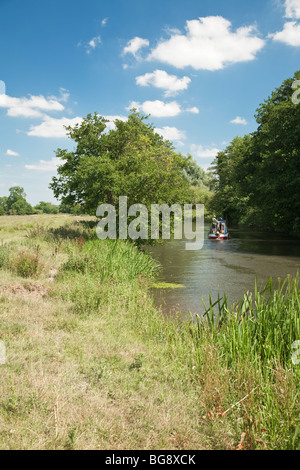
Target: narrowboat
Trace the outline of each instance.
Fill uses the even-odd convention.
[[[209,235],[209,239],[218,240],[227,240],[229,235],[228,233],[226,220],[225,220],[221,218],[217,219],[217,224],[212,223],[210,228]]]

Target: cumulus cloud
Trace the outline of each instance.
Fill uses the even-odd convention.
[[[108,18],[107,17],[105,18],[101,21],[101,26],[103,27],[104,25],[105,27],[108,21]]]
[[[239,116],[236,117],[236,118],[230,121],[230,123],[241,125],[245,125],[247,124],[247,120]]]
[[[265,41],[259,37],[254,26],[243,26],[232,32],[232,27],[231,22],[220,16],[212,16],[208,17],[201,17],[196,20],[191,20],[186,22],[186,34],[174,32],[169,39],[163,40],[154,48],[148,57],[148,60],[158,60],[181,69],[185,67],[192,67],[197,70],[203,69],[212,71],[222,69],[228,65],[240,62],[249,61],[255,59],[257,52],[263,48]]]
[[[219,149],[215,147],[205,147],[201,145],[197,145],[193,144],[191,146],[191,153],[197,157],[200,158],[211,158],[216,157],[216,156],[220,150],[221,149]]]
[[[142,48],[150,46],[149,45],[149,40],[138,37],[136,37],[128,41],[127,45],[125,46],[123,50],[123,54],[132,54],[135,58],[139,58],[139,53]]]
[[[68,127],[69,126],[73,127],[77,124],[80,125],[84,118],[78,116],[74,118],[68,118],[64,117],[60,118],[53,118],[49,116],[44,116],[44,120],[41,124],[37,125],[32,125],[26,135],[47,138],[67,138],[66,130],[64,126]],[[117,120],[126,121],[128,117],[120,115],[107,115],[103,116],[107,121],[106,126],[108,131],[115,128],[115,121]]]
[[[61,117],[63,118],[53,118],[49,116],[45,116],[44,120],[41,124],[37,125],[32,125],[26,135],[47,138],[63,138],[67,137],[66,132],[65,126],[74,126],[81,123],[82,119],[81,117],[69,118]]]
[[[285,3],[285,17],[295,19],[299,19],[300,17],[300,0],[286,0]]]
[[[273,39],[275,41],[281,42],[287,45],[296,47],[300,47],[300,23],[296,21],[300,19],[300,0],[285,0],[285,17],[294,21],[288,21],[284,23],[282,30],[269,35],[268,37]]]
[[[173,117],[179,115],[181,112],[181,108],[179,104],[175,101],[170,102],[166,103],[159,100],[153,101],[146,101],[142,103],[137,102],[133,101],[130,104],[127,108],[128,111],[134,108],[138,111],[141,111],[146,114],[150,114],[155,117]]]
[[[288,45],[297,47],[300,46],[300,24],[297,24],[296,21],[291,21],[285,23],[282,31],[277,32],[273,34],[270,34],[269,37],[273,38],[274,41],[278,41],[284,43]]]
[[[62,162],[57,158],[55,157],[48,161],[43,160],[39,160],[38,164],[29,165],[25,165],[25,168],[29,170],[39,171],[44,172],[55,172],[58,166],[59,166],[64,162]]]
[[[46,99],[43,95],[18,98],[9,96],[5,94],[0,94],[0,108],[7,108],[7,115],[13,117],[38,118],[43,117],[43,112],[46,111],[48,112],[53,111],[60,111],[64,110],[64,107],[57,98],[50,97]]]
[[[189,77],[185,76],[182,78],[178,78],[177,76],[168,74],[165,70],[156,70],[151,73],[147,73],[143,75],[136,77],[136,81],[137,85],[143,86],[147,86],[151,85],[157,88],[165,90],[164,95],[167,97],[171,96],[175,96],[179,91],[186,90],[191,80]]]
[[[155,131],[165,139],[170,141],[174,141],[179,145],[183,145],[183,144],[182,140],[186,140],[186,136],[185,132],[180,130],[175,127],[164,126],[163,128],[156,128]]]
[[[7,149],[6,154],[6,155],[11,156],[19,156],[19,153],[14,151],[10,149]]]

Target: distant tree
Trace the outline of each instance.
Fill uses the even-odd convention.
[[[191,186],[204,186],[208,188],[210,183],[210,177],[198,164],[192,157],[190,154],[187,154],[186,166],[184,168],[182,172],[184,177]]]
[[[26,194],[23,188],[19,186],[14,186],[9,189],[9,195],[7,199],[7,209],[8,213],[12,214],[21,215],[32,214],[34,211],[32,207],[26,200]]]
[[[42,213],[51,214],[57,214],[59,211],[59,206],[57,205],[55,205],[49,202],[40,201],[39,204],[34,207],[34,209],[35,209],[42,212]]]
[[[247,220],[247,216],[250,209],[249,202],[249,189],[247,181],[248,175],[244,163],[246,158],[252,151],[252,138],[250,134],[243,137],[237,137],[222,151],[218,153],[213,163],[213,170],[216,177],[217,183],[216,191],[212,203],[213,211],[228,219],[229,222],[236,223]]]
[[[62,213],[70,214],[71,212],[71,208],[68,204],[64,203],[61,203],[59,206],[59,212]]]
[[[25,199],[21,198],[20,198],[11,205],[10,209],[10,213],[14,215],[27,215],[35,213],[32,207]]]
[[[0,197],[0,215],[3,215],[7,213],[8,211],[8,197],[4,196],[5,197]]]

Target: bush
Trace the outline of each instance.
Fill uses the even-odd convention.
[[[39,254],[38,252],[34,254],[32,253],[21,251],[12,262],[12,266],[15,272],[20,276],[25,278],[32,277],[36,276],[39,272],[41,267],[40,263]]]

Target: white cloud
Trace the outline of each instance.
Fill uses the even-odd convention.
[[[58,166],[60,166],[63,162],[58,159],[59,158],[54,157],[50,160],[48,161],[42,160],[38,160],[40,161],[36,164],[30,165],[25,165],[25,168],[29,170],[39,171],[46,172],[52,172],[56,171]]]
[[[185,132],[180,130],[175,127],[172,127],[166,126],[162,128],[157,128],[156,127],[155,132],[162,136],[164,139],[172,141],[176,141],[178,145],[183,145],[182,140],[186,140],[186,136]]]
[[[160,70],[156,70],[152,73],[147,73],[143,75],[136,77],[136,81],[137,85],[143,86],[147,86],[151,85],[157,88],[165,90],[164,94],[166,97],[171,96],[175,96],[179,91],[186,90],[191,80],[189,77],[185,76],[183,78],[179,78],[174,75],[169,75],[166,71]]]
[[[7,115],[13,117],[20,117],[39,118],[43,117],[43,111],[60,111],[64,110],[64,106],[59,102],[57,98],[50,97],[46,99],[43,95],[35,96],[30,95],[30,98],[23,97],[21,98],[12,97],[5,94],[0,94],[0,108],[7,108]]]
[[[107,24],[108,20],[108,18],[104,18],[101,22],[101,26],[105,26]]]
[[[277,32],[273,34],[270,34],[269,37],[273,38],[273,40],[285,43],[286,44],[292,46],[300,46],[300,24],[297,24],[296,21],[291,21],[285,23],[282,31]]]
[[[135,58],[139,58],[139,54],[138,54],[141,49],[141,48],[149,46],[149,40],[138,37],[134,37],[136,38],[131,39],[124,48],[123,51],[124,54],[128,54],[128,53],[132,54]]]
[[[189,112],[195,114],[199,114],[199,109],[196,107],[190,107],[192,108],[188,108],[187,107],[186,112]]]
[[[6,155],[11,156],[19,156],[19,153],[14,151],[10,149],[7,149],[6,154]]]
[[[101,38],[100,36],[96,36],[91,39],[86,46],[86,50],[87,54],[90,54],[92,50],[94,50],[97,46],[97,45],[101,43]]]
[[[219,149],[215,147],[208,147],[206,148],[201,145],[198,145],[192,144],[190,148],[191,148],[191,153],[195,155],[196,157],[201,158],[211,158],[216,157],[216,156],[220,150],[221,149]]]
[[[53,118],[49,116],[44,116],[44,120],[41,124],[37,125],[32,125],[27,133],[27,135],[31,136],[49,138],[67,138],[65,126],[69,126],[74,127],[76,124],[80,125],[84,118],[78,116],[74,118]],[[107,115],[103,116],[107,121],[106,126],[107,130],[115,129],[115,120],[127,121],[127,117],[120,115]]]
[[[285,17],[295,19],[299,19],[300,17],[300,0],[286,0],[285,3],[285,8],[286,12],[285,13]]]
[[[131,104],[125,109],[130,110],[134,108],[138,111],[141,111],[146,114],[150,114],[155,117],[173,117],[179,115],[181,112],[181,108],[179,104],[175,101],[170,102],[166,103],[159,100],[154,101],[146,101],[143,103],[139,103],[132,100]]]
[[[236,117],[236,118],[230,121],[230,123],[241,125],[247,125],[247,120],[239,116]]]
[[[152,51],[147,60],[158,60],[162,62],[170,64],[178,68],[191,67],[197,70],[219,70],[231,64],[255,59],[256,53],[264,46],[265,41],[258,36],[254,26],[246,26],[238,28],[234,33],[231,29],[231,22],[220,16],[209,16],[186,22],[186,34],[174,33],[169,39],[161,41]]]
[[[81,123],[82,119],[81,117],[69,118],[54,118],[47,116],[44,117],[44,122],[38,125],[32,125],[26,135],[32,136],[48,138],[63,138],[67,137],[66,132],[65,126],[74,126]]]

